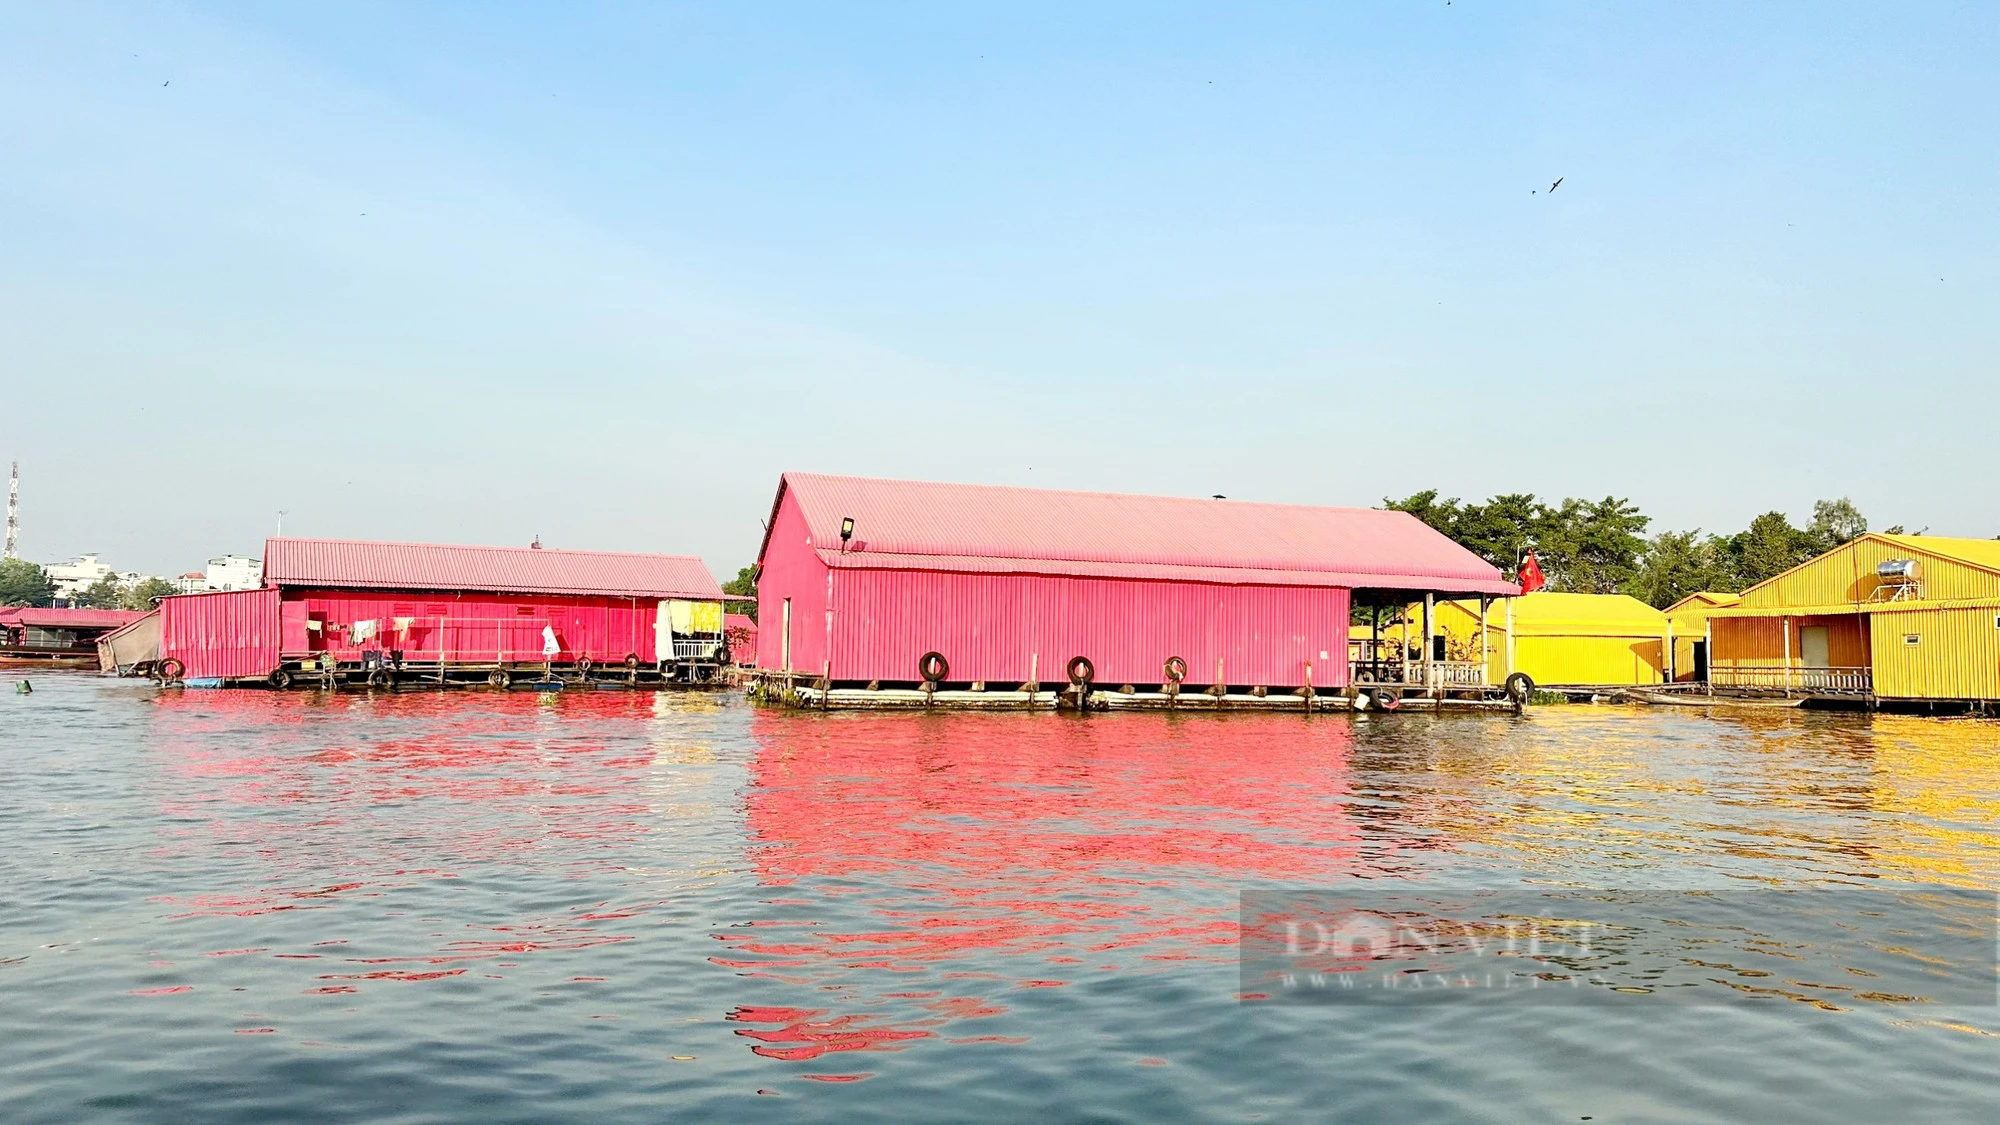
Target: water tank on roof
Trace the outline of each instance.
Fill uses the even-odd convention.
[[[1913,582],[1918,579],[1918,561],[1913,559],[1891,559],[1878,564],[1876,570],[1878,577],[1882,582],[1899,584]]]

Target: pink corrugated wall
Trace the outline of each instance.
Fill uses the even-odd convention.
[[[183,661],[187,678],[251,678],[264,676],[278,665],[280,636],[279,593],[275,588],[176,596],[161,601],[161,655]]]
[[[1060,683],[1070,657],[1086,656],[1094,663],[1098,685],[1158,685],[1166,659],[1176,655],[1187,661],[1189,685],[1214,683],[1219,659],[1226,684],[1292,687],[1305,683],[1310,662],[1314,684],[1325,689],[1345,685],[1350,592],[1340,588],[1235,586],[1138,580],[856,569],[833,572],[833,675],[836,680],[915,680],[917,659],[933,649],[947,657],[952,681],[984,680],[1009,685],[1029,679],[1031,664],[1042,684]]]
[[[758,668],[785,671],[785,601],[790,598],[791,669],[818,674],[825,654],[828,569],[807,540],[809,534],[795,498],[787,496],[775,515],[759,578]]]
[[[600,663],[618,663],[630,652],[648,665],[654,662],[658,599],[373,591],[285,590],[283,650],[288,656],[329,651],[342,660],[357,660],[364,649],[403,650],[405,661],[452,661],[485,662],[498,659],[533,662],[543,659],[543,626],[553,627],[561,652],[554,658],[566,662],[585,655]],[[351,625],[368,619],[379,622],[379,636],[361,644],[351,643]],[[305,623],[315,618],[326,624],[320,631],[310,630]],[[407,629],[396,629],[397,618],[409,618]]]

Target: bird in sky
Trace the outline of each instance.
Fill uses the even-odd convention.
[[[1564,177],[1560,177],[1552,184],[1550,189],[1551,193],[1563,182]]]

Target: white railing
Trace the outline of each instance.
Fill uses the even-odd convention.
[[[1425,675],[1426,667],[1421,661],[1362,661],[1350,661],[1350,683],[1387,684],[1421,687],[1426,685]],[[1486,667],[1478,661],[1447,661],[1433,661],[1429,666],[1435,686],[1449,688],[1477,687],[1486,686]]]
[[[678,661],[693,661],[698,662],[714,660],[719,658],[722,642],[718,640],[706,640],[682,639],[677,637],[672,641],[674,657]]]
[[[1872,672],[1867,667],[1789,667],[1781,665],[1710,666],[1708,682],[1713,686],[1796,692],[1810,694],[1868,694],[1872,692]]]

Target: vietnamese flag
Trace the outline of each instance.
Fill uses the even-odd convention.
[[[1531,549],[1526,554],[1518,573],[1518,580],[1524,594],[1536,592],[1545,586],[1545,578],[1534,553]]]

